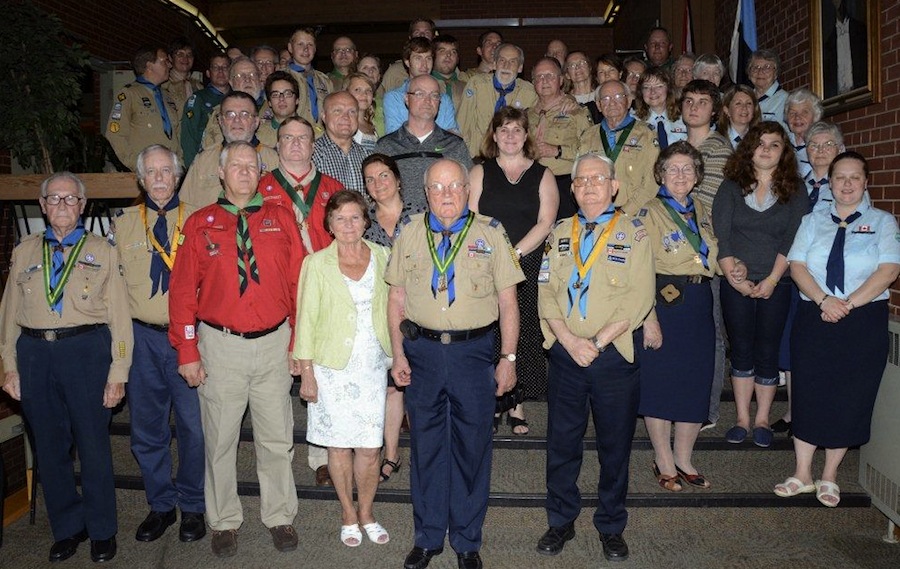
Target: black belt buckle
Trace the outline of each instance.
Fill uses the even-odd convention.
[[[411,341],[417,340],[420,336],[420,327],[415,323],[408,319],[404,319],[399,326],[400,331],[403,337]]]

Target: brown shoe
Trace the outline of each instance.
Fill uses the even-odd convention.
[[[328,469],[328,465],[323,465],[318,467],[315,474],[315,478],[316,486],[331,486],[333,485]]]
[[[297,548],[298,542],[298,537],[293,525],[281,525],[269,528],[269,531],[272,536],[273,542],[275,549],[281,552],[293,551]]]
[[[211,541],[211,550],[214,555],[221,558],[234,556],[237,552],[237,530],[232,529],[219,531],[213,529]]]

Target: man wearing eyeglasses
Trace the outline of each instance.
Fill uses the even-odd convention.
[[[239,141],[247,142],[255,147],[260,157],[262,172],[268,171],[278,166],[278,155],[273,149],[259,142],[255,134],[260,122],[256,104],[252,97],[243,91],[235,90],[223,98],[217,118],[225,142],[205,149],[197,157],[194,163],[188,171],[180,191],[180,199],[199,208],[214,203],[222,190],[219,173],[219,156],[224,144]]]
[[[358,118],[359,108],[357,99],[345,91],[338,91],[324,98],[322,118],[326,132],[315,141],[313,151],[313,162],[319,171],[337,180],[347,189],[366,195],[362,172],[362,162],[370,153],[352,138],[358,129]]]
[[[297,116],[299,86],[292,74],[284,71],[277,71],[270,73],[265,83],[265,92],[272,117],[262,118],[257,133],[257,138],[265,145],[274,148],[277,142],[277,130],[286,118]]]
[[[331,55],[331,59],[333,64],[333,70],[326,75],[331,79],[336,90],[343,90],[345,86],[345,80],[356,68],[358,53],[357,49],[351,38],[344,36],[340,36],[333,43]]]
[[[403,50],[403,61],[408,70],[409,79],[405,81],[397,88],[387,92],[383,99],[385,122],[385,133],[389,134],[399,129],[408,118],[408,110],[404,102],[409,89],[410,80],[421,75],[428,75],[432,72],[434,61],[434,48],[428,39],[420,37],[414,37],[408,41]],[[455,115],[456,111],[451,97],[444,91],[439,91],[438,112],[436,122],[442,129],[455,133],[459,133],[459,128]]]
[[[273,47],[266,45],[259,45],[252,48],[250,58],[254,63],[259,71],[259,80],[261,84],[266,84],[270,75],[276,70],[276,65],[278,62],[278,55]]]
[[[165,49],[153,46],[139,48],[132,61],[133,69],[136,77],[135,82],[125,86],[117,95],[108,119],[105,134],[121,164],[135,172],[137,154],[150,144],[161,144],[181,155],[180,128],[178,109],[174,100],[166,96],[160,87],[168,79],[172,64]]]
[[[74,555],[80,543],[91,538],[91,558],[94,562],[109,561],[116,555],[117,514],[109,431],[110,411],[122,401],[132,359],[133,339],[126,286],[117,250],[102,238],[86,230],[81,218],[86,204],[84,183],[76,176],[66,171],[52,175],[42,183],[39,204],[47,219],[47,230],[28,236],[13,250],[9,280],[0,303],[0,355],[5,373],[0,382],[5,393],[20,402],[35,442],[44,498],[54,542],[49,553],[49,562],[60,562]],[[76,487],[73,447],[80,461],[81,494]]]
[[[230,61],[226,55],[220,53],[211,56],[209,68],[205,73],[210,82],[204,89],[195,92],[187,101],[184,112],[181,118],[181,144],[184,156],[184,168],[188,169],[201,149],[203,134],[211,116],[221,102],[224,97],[231,89],[229,82],[229,73]]]
[[[385,279],[390,286],[388,314],[394,361],[391,372],[397,387],[406,387],[405,400],[410,422],[410,464],[415,542],[404,563],[404,569],[425,569],[433,557],[442,553],[447,534],[461,569],[481,569],[482,527],[487,508],[490,479],[495,399],[516,386],[515,357],[519,326],[516,284],[525,279],[514,250],[499,221],[468,211],[469,180],[466,166],[453,160],[441,159],[429,166],[424,177],[429,212],[412,216],[395,240]],[[499,320],[501,356],[499,362],[494,360],[495,323]]]
[[[408,111],[408,119],[402,127],[378,140],[374,152],[392,156],[396,161],[400,171],[404,199],[415,213],[425,211],[427,202],[423,184],[424,175],[428,167],[440,158],[451,158],[460,162],[468,169],[473,165],[464,141],[458,136],[441,128],[435,122],[441,98],[441,89],[437,80],[426,73],[411,80],[404,98]]]
[[[520,47],[507,43],[498,47],[495,53],[495,71],[490,74],[482,73],[472,76],[466,85],[462,102],[458,111],[457,117],[461,130],[461,134],[466,143],[471,156],[478,156],[484,138],[495,112],[504,106],[512,106],[524,111],[534,105],[538,99],[533,85],[527,81],[517,78],[522,71],[524,62],[524,53]]]
[[[659,153],[659,144],[656,131],[645,122],[636,120],[628,111],[632,102],[632,96],[626,84],[618,80],[610,80],[603,83],[598,90],[596,100],[604,118],[600,123],[588,129],[582,139],[580,154],[591,152],[607,156],[615,163],[619,188],[614,203],[630,215],[635,215],[644,204],[656,195],[658,188],[652,173],[654,164]]]
[[[575,521],[581,510],[581,495],[577,484],[583,458],[583,439],[590,411],[593,417],[601,466],[598,486],[599,502],[593,518],[607,560],[626,560],[630,551],[622,536],[628,516],[625,506],[631,448],[640,394],[639,347],[643,346],[642,324],[653,308],[655,292],[655,272],[650,240],[640,219],[630,216],[612,203],[621,186],[616,174],[619,167],[602,154],[591,153],[580,156],[574,163],[571,188],[579,208],[578,214],[559,223],[547,239],[538,280],[538,305],[549,361],[548,419],[546,472],[548,529],[537,543],[537,553],[556,556],[575,535]]]

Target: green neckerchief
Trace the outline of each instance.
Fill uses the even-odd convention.
[[[614,162],[615,162],[630,133],[637,121],[633,120],[628,126],[622,129],[620,137],[618,137],[615,148],[610,148],[607,135],[603,128],[600,129],[601,141],[604,150],[607,156]]]
[[[696,253],[700,254],[701,242],[701,237],[699,233],[695,233],[686,223],[678,212],[668,204],[663,196],[657,196],[660,200],[670,216],[682,232]]]
[[[310,184],[310,188],[305,199],[302,198],[295,186],[291,184],[280,170],[277,168],[271,171],[276,180],[286,192],[294,204],[296,205],[303,215],[304,219],[307,217],[316,196],[322,177],[321,173],[317,171],[313,179]]]
[[[52,268],[52,248],[46,239],[43,243],[43,277],[46,297],[51,310],[55,306],[62,296],[64,287],[68,280],[72,270],[82,249],[87,237],[87,231],[85,231],[74,246],[68,258],[65,262],[62,273],[56,287],[51,289],[50,281]]]
[[[258,284],[260,280],[247,219],[249,215],[260,210],[263,204],[263,197],[257,192],[244,208],[239,208],[228,200],[223,192],[216,203],[230,213],[237,216],[236,242],[237,248],[239,287],[239,291],[241,295],[245,293],[249,284],[248,277]]]

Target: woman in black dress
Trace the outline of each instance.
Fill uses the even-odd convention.
[[[555,178],[551,172],[537,162],[534,140],[528,135],[528,118],[524,112],[513,107],[504,107],[495,114],[480,150],[484,163],[474,166],[470,174],[469,208],[473,211],[496,218],[502,223],[519,258],[527,280],[518,285],[518,299],[520,312],[520,332],[517,353],[517,376],[524,388],[526,398],[538,399],[546,396],[547,378],[546,361],[542,346],[542,338],[537,310],[537,277],[543,253],[543,244],[556,219],[559,197]],[[520,404],[509,412],[509,422],[515,435],[526,435],[529,430],[524,415],[524,407]],[[500,418],[495,417],[495,430]]]

